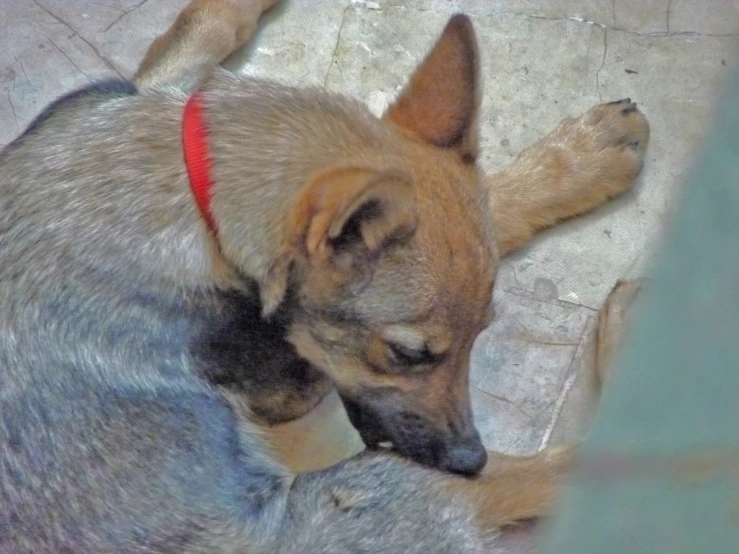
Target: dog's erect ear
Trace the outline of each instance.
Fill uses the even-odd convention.
[[[456,15],[450,20],[436,44],[412,76],[408,85],[394,105],[387,110],[384,117],[428,142],[440,147],[458,150],[464,159],[475,160],[478,146],[477,116],[479,100],[478,82],[479,78],[477,45],[473,27],[469,18],[463,15]]]
[[[413,191],[409,178],[397,172],[382,171],[350,166],[333,168],[319,174],[303,190],[289,213],[281,253],[272,263],[261,293],[264,316],[273,313],[281,303],[286,293],[291,265],[296,258],[302,258],[311,266],[330,270],[325,274],[327,285],[367,274],[371,269],[370,264],[386,249],[398,244],[412,235],[416,224],[416,210]]]

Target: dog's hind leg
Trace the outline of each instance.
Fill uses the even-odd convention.
[[[260,16],[280,0],[193,0],[180,14],[168,31],[153,42],[149,48],[133,79],[136,86],[141,89],[171,86],[188,92],[198,87],[208,75],[212,69],[226,59],[233,51],[247,43],[256,28]]]
[[[629,99],[596,106],[579,118],[568,118],[539,142],[522,151],[514,162],[499,173],[488,177],[487,182],[500,252],[503,255],[519,247],[540,230],[593,209],[628,189],[641,171],[649,135],[649,128],[646,118]]]

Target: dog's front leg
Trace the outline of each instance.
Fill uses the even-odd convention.
[[[216,65],[222,62],[235,50],[247,43],[256,28],[260,16],[280,0],[193,0],[180,14],[172,26],[150,46],[133,79],[136,86],[142,89],[169,86],[175,87],[188,92],[198,87]]]
[[[515,161],[499,173],[487,178],[499,249],[502,255],[518,248],[538,231],[565,219],[587,212],[628,189],[641,171],[649,134],[649,127],[645,117],[630,99],[595,106],[580,118],[568,118],[540,141],[521,152]]]

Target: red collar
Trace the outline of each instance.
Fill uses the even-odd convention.
[[[211,191],[213,183],[211,175],[211,160],[208,153],[207,132],[203,119],[203,108],[200,95],[196,93],[189,98],[184,106],[183,119],[183,146],[185,162],[193,195],[200,211],[210,231],[216,233],[216,228],[211,209]]]

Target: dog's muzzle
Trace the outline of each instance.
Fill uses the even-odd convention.
[[[381,411],[342,395],[342,400],[352,425],[356,428],[368,449],[378,449],[385,443],[392,443],[392,450],[420,464],[436,469],[466,476],[473,476],[479,473],[487,462],[487,454],[478,432],[472,425],[462,434],[455,436],[446,431],[440,431],[420,415],[404,411],[396,412]]]

